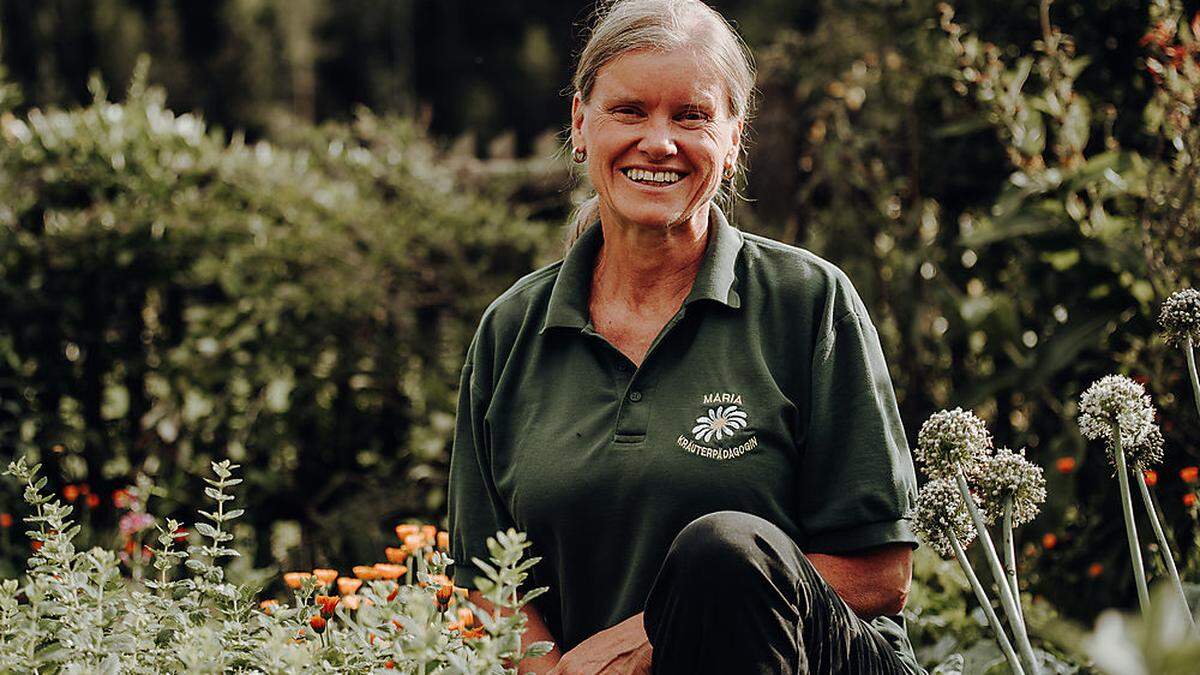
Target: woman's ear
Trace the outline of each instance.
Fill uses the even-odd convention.
[[[581,93],[577,91],[574,95],[572,100],[571,119],[571,133],[572,149],[586,148],[583,137],[582,131],[584,119],[584,101]]]

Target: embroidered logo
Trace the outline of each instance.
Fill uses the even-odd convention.
[[[709,442],[715,437],[718,442],[726,436],[732,436],[735,431],[746,426],[747,416],[745,412],[738,409],[737,405],[721,406],[715,409],[710,408],[705,416],[697,418],[692,433],[696,441]]]
[[[743,409],[744,403],[741,395],[734,393],[711,393],[703,396],[701,402],[703,414],[695,419],[690,438],[682,434],[677,437],[677,445],[687,451],[706,458],[722,460],[735,458],[757,447],[757,436],[753,435],[748,439],[733,447],[719,447],[722,440],[733,438],[738,431],[748,428],[748,413]]]

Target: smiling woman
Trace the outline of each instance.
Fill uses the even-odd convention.
[[[532,628],[526,640],[551,639],[559,648],[538,663],[521,663],[521,672],[786,673],[919,673],[899,613],[906,599],[915,539],[905,518],[915,495],[915,478],[879,339],[853,286],[840,269],[808,252],[743,232],[730,225],[716,202],[731,195],[749,112],[754,73],[745,46],[721,16],[698,0],[617,0],[602,13],[580,58],[571,106],[572,157],[585,166],[597,193],[578,210],[565,259],[520,279],[486,310],[466,358],[450,472],[449,519],[455,584],[473,588],[487,534],[513,526],[526,532],[541,563],[532,572],[535,584],[550,589],[526,606]]]

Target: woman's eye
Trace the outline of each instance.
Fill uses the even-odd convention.
[[[680,117],[681,121],[686,125],[691,126],[696,126],[704,124],[710,120],[710,116],[702,111],[690,111],[683,113]]]

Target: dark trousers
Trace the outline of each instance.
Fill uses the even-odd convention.
[[[739,511],[720,511],[695,519],[677,535],[649,593],[644,610],[644,626],[651,646],[653,675],[751,674],[906,674],[912,671],[896,656],[892,646],[873,626],[857,617],[821,577],[793,540],[776,526],[763,518]]]

